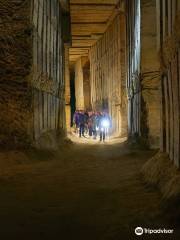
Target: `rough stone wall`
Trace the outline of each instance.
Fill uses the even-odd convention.
[[[127,134],[127,119],[126,88],[125,65],[125,20],[124,13],[120,12],[116,17],[103,36],[90,50],[90,54],[91,90],[91,102],[93,110],[108,110],[113,122],[112,126],[114,126],[112,130],[115,135],[120,135],[122,136]]]
[[[30,11],[30,1],[18,0],[13,1],[9,0],[0,0],[0,14],[1,18],[0,25],[1,30],[0,31],[0,144],[13,146],[15,144],[19,145],[29,144],[31,137],[27,130],[31,124],[32,102],[31,89],[28,83],[28,78],[31,69],[32,55],[31,48],[32,50],[31,34]]]
[[[66,105],[65,109],[66,115],[66,128],[69,133],[71,126],[71,110],[70,101],[71,97],[70,88],[70,71],[69,67],[70,69],[69,60],[69,45],[65,44],[65,67],[64,65],[65,71],[65,101]]]
[[[34,0],[32,3],[32,8],[33,34],[34,34],[33,41],[33,66],[32,68],[33,78],[31,83],[33,87],[34,106],[34,138],[37,139],[44,133],[48,131],[56,130],[65,129],[65,91],[64,70],[63,66],[64,62],[64,44],[62,38],[62,10],[59,1],[57,0],[50,1],[46,0]]]
[[[160,129],[160,78],[159,65],[160,67],[159,59],[159,55],[157,49],[157,31],[156,24],[152,24],[156,19],[156,0],[142,0],[141,3],[141,63],[141,79],[142,97],[141,108],[144,113],[141,117],[141,133],[144,137],[148,137],[148,142],[151,147],[159,147]],[[143,132],[144,130],[146,134],[144,136]]]
[[[126,25],[126,44],[127,48],[126,53],[127,69],[126,73],[127,79],[127,84],[128,106],[128,132],[129,136],[136,134],[140,135],[140,127],[141,99],[140,90],[141,92],[140,85],[140,0],[131,1],[129,0],[126,3]]]
[[[0,0],[0,8],[2,19],[1,25],[3,30],[0,34],[1,63],[0,98],[1,116],[0,114],[1,143],[22,145],[29,144],[51,130],[57,132],[65,129],[65,101],[64,97],[65,93],[64,72],[63,64],[64,58],[64,47],[62,29],[62,11],[59,0],[35,0],[27,1],[23,0],[7,1]]]
[[[157,35],[157,31],[156,24],[152,24],[156,19],[156,0],[137,0],[133,2],[131,1],[126,1],[127,17],[127,64],[128,68],[127,75],[128,104],[128,121],[129,135],[143,138],[150,147],[159,147],[160,125],[160,82],[159,61],[156,41]]]
[[[180,106],[180,46],[180,1],[158,1],[157,2],[158,24],[160,31],[158,42],[159,42],[159,48],[161,59],[161,119],[161,150],[167,153],[174,164],[178,167],[180,166]]]

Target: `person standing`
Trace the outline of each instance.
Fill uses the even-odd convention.
[[[100,142],[103,141],[104,143],[107,133],[107,132],[110,127],[111,123],[109,115],[107,113],[103,113],[100,118],[99,122],[100,136]]]
[[[89,113],[86,111],[84,114],[84,118],[85,124],[84,128],[86,128],[84,130],[87,135],[88,133],[88,123],[89,117]]]
[[[89,113],[88,125],[89,137],[92,137],[93,133],[93,118],[92,120],[93,116],[92,112]]]
[[[93,112],[92,117],[92,127],[93,139],[96,139],[97,135],[97,113]]]
[[[79,125],[79,112],[80,111],[76,110],[73,117],[73,122],[75,133],[79,132],[78,131]]]
[[[85,116],[83,111],[80,111],[79,116],[79,136],[81,139],[81,136],[86,137],[84,136],[85,124]]]

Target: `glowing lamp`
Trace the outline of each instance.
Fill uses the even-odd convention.
[[[107,128],[109,128],[110,124],[109,120],[103,120],[102,123],[102,127]]]

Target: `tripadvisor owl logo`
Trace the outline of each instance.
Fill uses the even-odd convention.
[[[135,234],[141,236],[139,235],[148,234],[172,234],[174,233],[174,229],[158,228],[160,229],[152,229],[148,228],[136,227],[135,230]]]
[[[139,227],[136,227],[135,232],[135,234],[140,236],[141,235],[143,234],[143,228]]]

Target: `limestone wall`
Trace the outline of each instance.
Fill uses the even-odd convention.
[[[125,18],[124,13],[120,12],[116,17],[103,36],[90,50],[90,69],[91,77],[90,75],[91,93],[91,102],[93,110],[108,110],[111,116],[113,124],[113,133],[116,135],[126,135],[127,131],[127,115],[126,92],[126,87],[125,64]]]
[[[151,147],[159,147],[160,129],[160,74],[159,69],[160,65],[159,58],[159,54],[157,50],[157,27],[155,23],[156,19],[156,0],[151,0],[147,1],[143,0],[141,2],[141,77],[142,99],[142,104],[141,108],[145,110],[145,115],[141,119],[141,132],[143,136],[144,129],[148,134],[148,141]],[[142,105],[144,101],[145,106]]]
[[[65,48],[65,59],[64,57],[65,61],[64,60],[65,66],[64,65],[65,70],[65,101],[66,105],[65,109],[66,115],[66,128],[68,132],[70,131],[71,121],[71,110],[70,101],[71,97],[70,86],[70,71],[69,67],[70,69],[69,60],[69,47],[66,43]]]
[[[161,124],[161,150],[167,153],[174,164],[178,167],[180,166],[180,70],[180,30],[180,2],[171,0],[166,2],[157,0],[158,23],[160,31],[159,40],[158,38],[161,64]]]
[[[64,46],[62,30],[62,22],[63,14],[59,0],[38,0],[26,1],[16,0],[14,1],[0,1],[0,9],[3,20],[2,25],[4,30],[1,32],[0,39],[1,49],[5,50],[1,52],[2,56],[1,72],[0,105],[2,110],[0,116],[1,142],[5,144],[16,143],[19,145],[29,144],[37,139],[43,134],[50,131],[58,132],[65,129],[65,93],[64,70],[63,66],[64,58]]]
[[[131,1],[126,1],[127,19],[127,63],[128,67],[127,76],[128,102],[128,121],[129,135],[141,137],[152,147],[159,147],[160,127],[160,83],[159,60],[157,48],[156,7],[156,0],[137,0],[133,2]]]
[[[46,0],[37,0],[33,2],[32,11],[32,16],[34,34],[33,43],[33,69],[32,67],[33,74],[32,87],[33,85],[34,109],[34,113],[33,117],[34,121],[34,138],[37,139],[44,133],[51,130],[56,130],[65,129],[65,77],[64,79],[65,69],[63,68],[64,60],[64,43],[62,37],[62,10],[59,1],[57,0],[50,1]]]
[[[140,18],[141,20],[140,13],[140,0],[137,0],[133,1],[129,0],[127,1],[126,2],[126,22],[127,26],[125,27],[127,28],[126,35],[126,47],[127,47],[126,51],[127,71],[126,70],[127,84],[128,106],[128,130],[129,136],[131,136],[135,134],[139,134],[140,136],[140,129],[141,107],[141,97],[140,90],[141,92],[140,83],[140,43],[141,45],[140,38],[140,22],[141,24]]]
[[[30,15],[30,1],[20,1],[2,0],[0,3],[0,14],[1,18],[0,29],[0,80],[0,144],[14,146],[14,144],[28,144],[31,138],[31,134],[28,134],[27,129],[31,123],[32,103],[32,98],[27,76],[29,75],[31,70],[32,54],[31,30]]]

